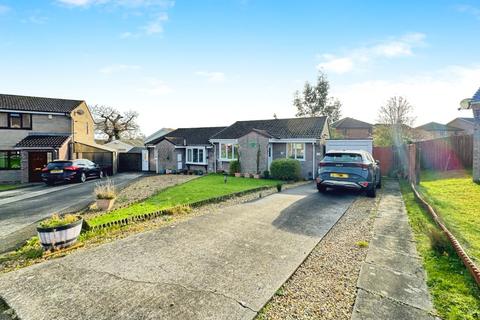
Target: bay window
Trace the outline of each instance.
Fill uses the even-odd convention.
[[[21,160],[20,151],[0,151],[0,170],[19,170],[21,167]]]
[[[230,161],[237,160],[238,158],[238,146],[237,144],[227,143],[220,143],[220,160],[226,161]]]
[[[206,151],[204,147],[188,147],[186,150],[187,155],[186,158],[186,163],[189,164],[207,164],[206,157]]]
[[[305,143],[287,143],[287,157],[289,158],[298,160],[303,161],[305,160]]]

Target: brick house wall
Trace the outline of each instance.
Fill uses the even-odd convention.
[[[367,128],[338,128],[336,129],[335,129],[338,135],[346,139],[364,139],[371,138],[372,136],[372,130]]]
[[[166,140],[162,140],[161,142],[156,145],[156,149],[158,160],[158,171],[167,170],[177,170],[177,155],[178,151],[182,152],[182,149],[175,149],[175,146],[170,142]],[[184,155],[182,159],[184,162]]]

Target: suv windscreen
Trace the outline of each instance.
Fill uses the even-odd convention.
[[[362,162],[362,156],[361,154],[351,153],[329,153],[327,154],[326,154],[323,160],[323,161],[328,162]]]
[[[47,165],[47,169],[60,169],[65,167],[72,166],[72,162],[70,161],[55,161],[57,162],[52,162]]]

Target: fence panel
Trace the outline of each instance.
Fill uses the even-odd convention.
[[[460,136],[453,136],[442,138],[418,142],[416,143],[420,153],[421,168],[442,171],[472,168],[473,158],[473,135],[462,135]]]
[[[375,160],[379,160],[381,169],[382,175],[387,175],[391,173],[393,171],[394,167],[394,159],[392,147],[374,147],[373,150],[373,156]]]

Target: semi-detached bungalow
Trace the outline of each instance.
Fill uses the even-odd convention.
[[[40,182],[40,173],[44,166],[49,162],[56,159],[62,160],[84,158],[92,160],[104,166],[107,170],[114,171],[115,153],[107,148],[94,144],[94,121],[85,101],[1,94],[0,96],[0,182]]]
[[[238,121],[228,127],[186,128],[177,129],[152,142],[154,146],[155,157],[157,164],[157,173],[166,170],[201,170],[205,172],[215,172],[228,171],[232,161],[239,160],[242,173],[262,173],[269,169],[273,160],[283,158],[297,159],[301,165],[303,178],[313,179],[319,162],[323,156],[325,141],[330,135],[327,117],[311,117],[309,118],[272,119],[266,120]]]

